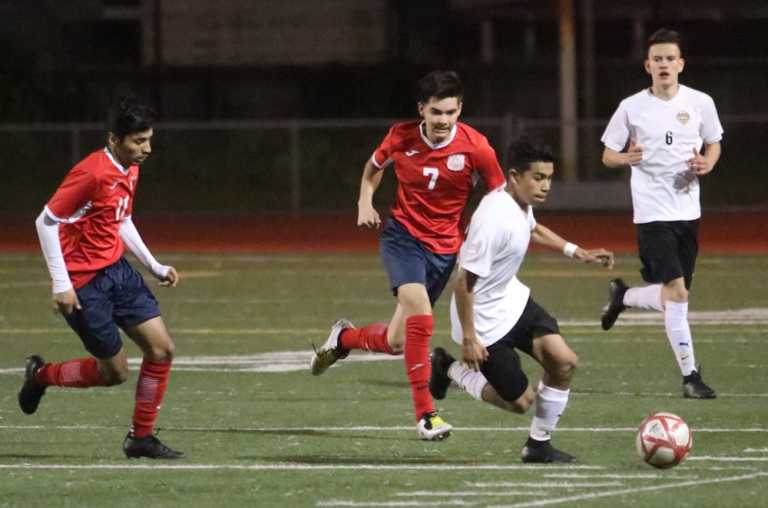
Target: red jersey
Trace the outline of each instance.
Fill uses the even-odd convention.
[[[458,251],[463,240],[459,225],[462,213],[478,175],[482,179],[488,191],[504,186],[505,178],[494,151],[484,136],[466,124],[458,122],[447,140],[437,145],[433,144],[422,131],[421,121],[394,124],[372,157],[372,164],[381,169],[393,163],[398,184],[396,201],[392,208],[392,216],[431,251],[440,254],[450,254]]]
[[[59,222],[59,237],[66,266],[74,287],[79,288],[85,285],[95,276],[97,271],[118,261],[125,250],[119,232],[121,221],[132,214],[133,200],[140,169],[135,165],[126,169],[121,166],[106,148],[92,153],[72,168],[46,205],[47,214]]]

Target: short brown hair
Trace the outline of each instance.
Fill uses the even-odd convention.
[[[463,99],[464,89],[460,77],[455,71],[438,71],[431,72],[419,80],[416,85],[416,98],[419,103],[426,104],[432,98],[440,100],[451,97],[456,97],[460,103]]]
[[[661,28],[653,33],[646,41],[646,57],[651,46],[658,44],[666,44],[664,43],[676,44],[680,50],[681,57],[683,53],[682,39],[680,35],[677,31],[665,28]]]

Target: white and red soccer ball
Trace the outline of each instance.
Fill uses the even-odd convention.
[[[685,459],[692,446],[692,434],[688,426],[679,416],[664,412],[660,412],[646,417],[640,425],[636,440],[636,449],[641,458],[650,465],[659,468],[669,468],[675,466]]]

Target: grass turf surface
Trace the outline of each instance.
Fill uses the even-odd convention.
[[[332,319],[343,316],[358,324],[388,319],[394,307],[383,271],[374,256],[163,255],[161,260],[175,264],[184,277],[178,289],[155,289],[177,347],[177,359],[159,422],[160,438],[189,454],[182,462],[127,461],[119,448],[131,416],[135,375],[121,387],[81,390],[49,389],[36,415],[23,417],[15,403],[24,356],[37,351],[53,362],[83,355],[79,340],[48,307],[48,284],[42,260],[36,255],[4,254],[0,256],[0,494],[0,506],[234,506],[617,506],[763,506],[768,492],[768,354],[768,297],[761,285],[768,259],[744,256],[700,258],[691,301],[692,316],[697,358],[704,367],[704,379],[721,393],[716,401],[690,401],[680,397],[680,377],[661,325],[623,315],[614,331],[602,332],[597,322],[609,278],[619,276],[638,284],[637,260],[622,256],[613,273],[557,257],[533,254],[526,261],[520,278],[532,288],[534,298],[560,320],[563,334],[581,358],[569,405],[556,433],[554,444],[580,457],[576,466],[522,466],[518,456],[532,415],[514,415],[480,403],[455,389],[436,406],[456,430],[445,443],[424,443],[415,434],[408,386],[401,361],[355,353],[318,379],[308,375],[309,341],[323,342]],[[694,430],[692,457],[675,469],[660,472],[642,463],[634,453],[634,429],[646,414],[663,410],[681,415]],[[446,291],[436,309],[436,332],[432,342],[458,352],[449,339]],[[534,383],[540,369],[526,358],[523,365]],[[131,357],[139,356],[136,346],[126,344]]]

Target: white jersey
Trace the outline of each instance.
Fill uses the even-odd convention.
[[[474,289],[474,321],[477,337],[484,346],[489,346],[505,336],[517,322],[522,314],[530,294],[530,289],[519,281],[516,276],[522,263],[528,248],[532,231],[536,225],[531,206],[524,211],[508,193],[502,189],[487,194],[481,201],[471,220],[468,235],[461,248],[458,261],[460,267],[478,276]],[[452,339],[456,342],[462,344],[463,336],[454,294],[451,300]]]
[[[657,221],[695,220],[701,216],[698,178],[688,170],[687,161],[694,156],[693,149],[701,150],[702,143],[711,144],[721,141],[723,132],[713,100],[709,95],[680,84],[677,94],[669,100],[662,100],[646,89],[623,100],[612,117],[601,139],[607,148],[620,152],[630,139],[643,148],[643,159],[639,165],[631,167],[631,186],[634,215],[634,223],[645,223]]]

